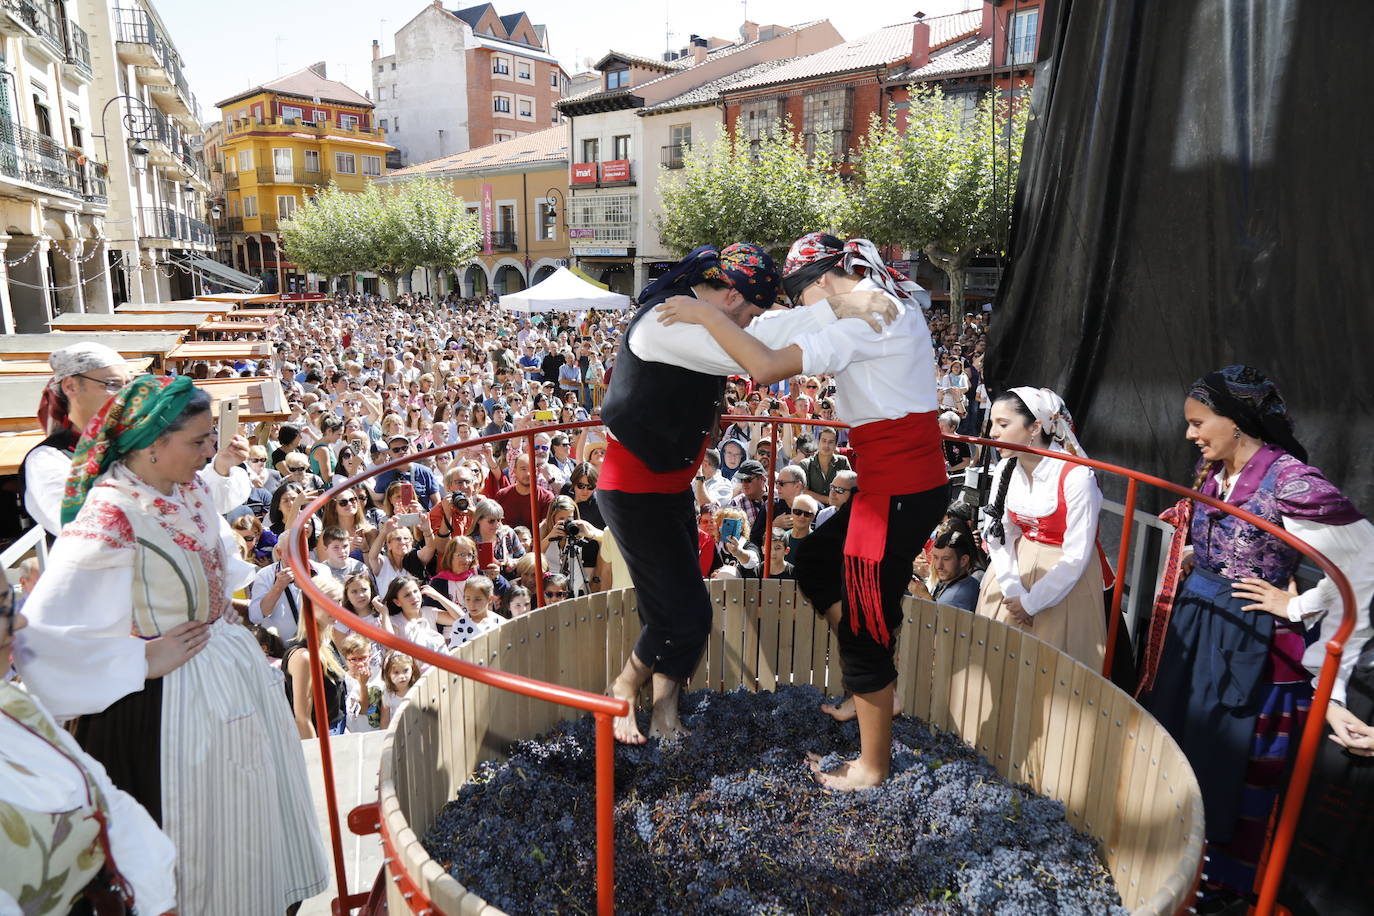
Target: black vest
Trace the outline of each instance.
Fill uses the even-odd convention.
[[[74,455],[75,450],[80,438],[80,432],[66,426],[46,438],[33,448],[48,446],[56,449],[66,454],[70,457]],[[27,460],[34,450],[32,449],[25,456],[21,463],[18,474],[19,482],[19,506],[23,509],[26,490],[26,472]],[[23,516],[33,521],[25,508]],[[51,546],[52,539],[50,535],[49,540]]]
[[[685,290],[673,289],[641,307],[622,336],[608,389],[601,410],[601,418],[613,436],[652,471],[662,473],[680,470],[691,465],[697,460],[703,441],[718,425],[723,408],[725,377],[639,359],[627,344],[633,330],[660,301]]]

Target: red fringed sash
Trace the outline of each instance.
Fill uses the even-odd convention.
[[[887,647],[892,639],[886,624],[879,585],[879,567],[885,551],[891,496],[925,491],[947,483],[940,433],[935,411],[853,427],[849,439],[863,468],[859,491],[851,497],[850,516],[844,549],[846,585],[850,608],[850,624],[857,635],[860,616],[870,636]]]
[[[1148,640],[1136,694],[1137,698],[1152,689],[1164,646],[1177,590],[1181,579],[1183,550],[1187,543],[1194,507],[1193,499],[1185,498],[1160,515],[1161,520],[1173,525],[1175,529],[1169,549],[1158,596],[1152,610]]]

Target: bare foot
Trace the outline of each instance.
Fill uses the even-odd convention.
[[[642,745],[648,740],[639,729],[636,716],[636,701],[638,691],[622,684],[619,677],[608,686],[606,695],[628,702],[628,715],[614,718],[613,731],[615,739],[618,743],[630,745]]]
[[[831,790],[845,792],[874,787],[886,780],[888,774],[868,771],[859,767],[859,761],[851,761],[832,771],[822,771],[820,767],[821,756],[808,752],[808,763],[815,779],[820,785]]]
[[[822,701],[819,705],[820,710],[840,722],[850,721],[856,718],[857,712],[853,695],[846,695],[839,704],[832,704],[827,700]],[[903,708],[902,701],[899,694],[894,691],[893,700],[893,716],[901,715]]]
[[[677,697],[673,697],[671,702],[658,703],[654,705],[651,717],[650,730],[650,736],[665,742],[675,741],[691,735],[691,731],[683,725],[678,708]]]

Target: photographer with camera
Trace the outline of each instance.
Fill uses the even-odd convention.
[[[594,560],[588,556],[591,546],[599,544],[602,530],[577,517],[578,507],[573,497],[559,496],[552,500],[547,514],[540,526],[540,538],[545,547],[543,568],[545,572],[556,573],[567,576],[571,598],[594,591],[593,572]]]
[[[472,471],[466,464],[454,463],[443,477],[444,495],[429,511],[430,523],[434,530],[442,536],[443,532],[462,533],[470,530],[474,519],[476,493],[476,482]]]

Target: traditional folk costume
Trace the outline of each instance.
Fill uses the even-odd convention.
[[[78,448],[63,505],[64,530],[24,611],[32,623],[23,634],[17,661],[26,685],[61,719],[76,717],[75,735],[86,751],[103,764],[113,782],[141,803],[172,839],[177,849],[177,911],[189,914],[277,913],[323,889],[328,877],[298,738],[283,696],[281,673],[270,668],[250,632],[225,620],[231,594],[251,570],[237,558],[234,538],[199,479],[165,496],[138,477],[118,458],[149,445],[181,414],[194,391],[190,378],[141,377],[112,399],[92,421]],[[162,678],[146,680],[145,642],[188,620],[210,622],[210,639],[198,654]]]
[[[820,615],[839,601],[843,615],[836,633],[845,688],[856,694],[876,693],[896,680],[894,635],[902,620],[902,602],[916,555],[941,519],[949,498],[936,405],[934,355],[927,326],[909,280],[886,267],[872,243],[862,239],[843,241],[817,232],[796,241],[788,253],[784,282],[792,299],[833,268],[862,277],[856,289],[881,291],[896,304],[898,316],[878,332],[859,320],[844,320],[792,341],[802,350],[804,375],[834,374],[836,417],[849,424],[860,488],[829,520],[797,544],[795,566],[798,585]]]
[[[176,903],[173,870],[176,853],[171,841],[132,797],[113,786],[99,762],[87,755],[34,698],[11,683],[0,683],[0,794],[0,813],[3,817],[5,851],[0,857],[0,913],[64,916],[74,911],[124,914],[136,907],[139,913],[159,914],[173,909]]]
[[[1014,452],[1000,460],[992,475],[1000,491],[994,506],[1002,506],[1002,513],[990,518],[983,531],[991,565],[981,587],[977,613],[1023,629],[1093,669],[1101,670],[1105,654],[1106,628],[1103,600],[1105,562],[1097,543],[1098,519],[1103,497],[1091,468],[1058,459],[1043,458],[1028,476]],[[1047,389],[1023,387],[1011,389],[1035,416],[1051,439],[1050,450],[1083,455],[1072,429],[1072,418],[1058,395]],[[1006,597],[1019,598],[1025,612],[1034,618],[1030,627],[1019,623],[1004,606]]]
[[[1198,777],[1204,800],[1209,856],[1207,881],[1242,893],[1250,891],[1272,811],[1285,780],[1312,697],[1309,671],[1320,668],[1325,642],[1341,620],[1341,603],[1328,578],[1288,602],[1288,622],[1262,611],[1243,611],[1249,600],[1232,597],[1232,586],[1249,576],[1286,589],[1302,558],[1294,548],[1235,517],[1185,499],[1164,515],[1177,529],[1151,625],[1139,699],[1180,744]],[[1200,490],[1283,527],[1325,554],[1349,576],[1362,615],[1345,651],[1334,699],[1343,702],[1355,663],[1370,634],[1368,607],[1374,592],[1374,528],[1317,469],[1306,464],[1306,452],[1294,438],[1284,403],[1273,383],[1250,367],[1232,366],[1201,378],[1188,394],[1237,424],[1238,430],[1267,442],[1234,478],[1224,481],[1220,464],[1207,470]],[[1185,541],[1192,541],[1194,570],[1180,585],[1179,564]],[[1320,621],[1323,636],[1309,647],[1303,629]]]
[[[643,624],[634,655],[658,673],[682,681],[695,669],[710,629],[712,608],[700,569],[693,478],[723,410],[725,376],[741,371],[703,327],[684,323],[663,325],[650,315],[654,306],[674,295],[692,295],[692,286],[709,280],[726,282],[759,308],[772,306],[777,288],[776,265],[760,247],[740,243],[719,251],[706,245],[695,250],[640,294],[640,309],[624,332],[601,414],[609,434],[606,454],[598,479],[597,501],[636,589],[638,606]],[[835,320],[829,307],[771,313],[756,320],[748,331],[774,348]]]

